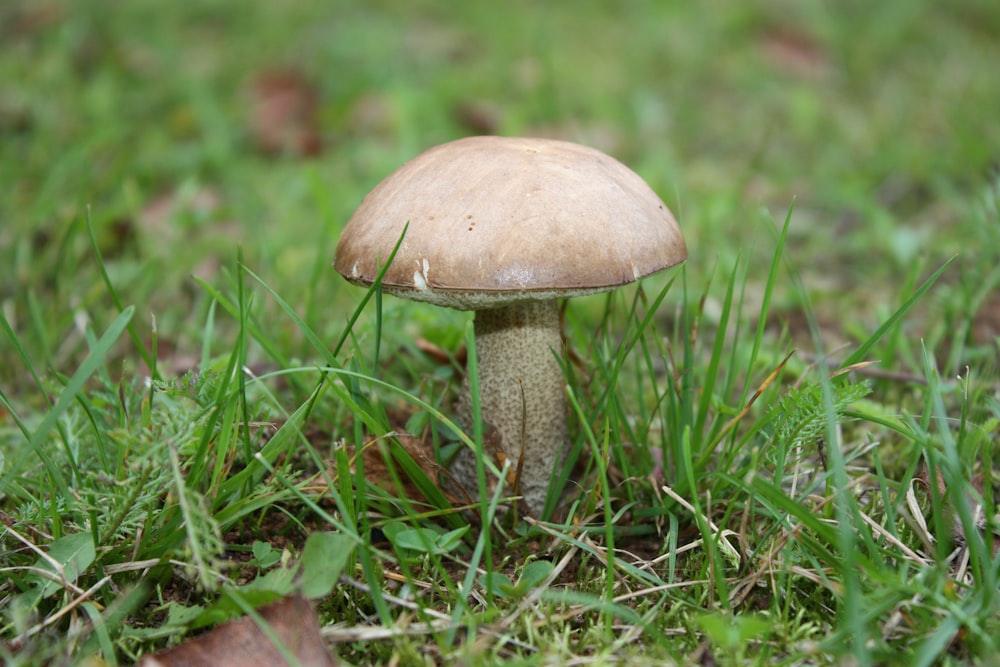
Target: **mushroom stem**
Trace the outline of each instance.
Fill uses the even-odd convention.
[[[528,510],[536,516],[541,514],[546,500],[550,478],[564,463],[568,445],[563,375],[558,359],[562,344],[557,300],[518,303],[503,307],[476,311],[474,324],[479,375],[480,410],[483,423],[496,429],[500,439],[500,447],[515,471],[521,466],[517,492],[524,497]],[[468,490],[476,489],[474,466],[469,478],[468,463],[456,466],[455,475]],[[467,423],[471,423],[469,385],[466,379],[460,400],[461,412]]]

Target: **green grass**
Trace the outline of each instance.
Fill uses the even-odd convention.
[[[0,6],[0,497],[0,653],[10,664],[126,664],[302,585],[316,605],[330,645],[344,663],[687,664],[990,664],[1000,633],[994,449],[1000,425],[1000,178],[998,172],[1000,11],[990,2],[766,3],[573,2],[556,5],[419,2],[192,2],[165,10],[158,2],[23,1]],[[685,267],[612,294],[576,299],[565,308],[566,373],[577,471],[558,485],[565,515],[545,522],[507,514],[505,488],[485,493],[465,513],[452,506],[412,445],[418,441],[442,458],[456,446],[480,446],[483,433],[461,433],[451,420],[470,332],[468,315],[386,297],[348,285],[330,267],[339,231],[365,193],[407,157],[484,125],[496,133],[557,136],[604,148],[644,176],[677,214],[691,253]],[[307,157],[262,152],[252,122],[255,79],[281,67],[295,69],[313,86],[323,151]]]

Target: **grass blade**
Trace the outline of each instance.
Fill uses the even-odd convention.
[[[28,457],[37,452],[50,435],[59,418],[77,398],[89,377],[100,369],[117,341],[130,322],[135,310],[133,306],[129,306],[120,313],[96,343],[87,356],[66,384],[55,403],[48,411],[25,445],[10,463],[0,480],[0,493],[5,492],[12,480],[19,475]]]

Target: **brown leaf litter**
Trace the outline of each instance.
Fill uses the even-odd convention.
[[[292,664],[284,655],[291,654],[302,667],[335,667],[338,663],[323,641],[316,614],[308,600],[301,596],[296,595],[258,609],[259,619],[250,616],[227,622],[204,634],[153,655],[143,656],[138,667],[243,667],[251,665],[262,667],[281,667]],[[282,650],[276,645],[276,641],[282,645]]]

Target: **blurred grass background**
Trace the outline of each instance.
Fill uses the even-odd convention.
[[[1000,84],[992,65],[1000,61],[1000,12],[992,2],[721,2],[537,3],[359,2],[191,2],[169,6],[141,0],[123,3],[83,2],[7,2],[0,11],[0,182],[0,253],[9,276],[1,286],[5,311],[21,330],[39,330],[32,353],[47,359],[74,356],[71,342],[45,339],[44,331],[66,331],[81,311],[99,319],[108,306],[80,221],[89,213],[125,302],[138,304],[141,319],[155,313],[162,342],[187,348],[206,297],[187,277],[194,272],[209,281],[241,245],[249,263],[325,331],[322,322],[354,295],[327,267],[339,229],[365,192],[397,165],[428,146],[471,133],[546,135],[592,144],[620,158],[645,177],[677,213],[692,250],[687,269],[695,279],[772,243],[761,209],[781,218],[794,200],[790,251],[831,330],[870,325],[873,310],[893,299],[913,271],[925,272],[955,252],[966,257],[954,275],[982,269],[976,255],[996,256],[997,231],[981,229],[980,198],[994,180],[1000,135]],[[306,121],[266,117],[267,86],[281,88],[283,76],[305,109]],[[269,122],[280,136],[283,124],[305,124],[311,146],[264,147]]]

